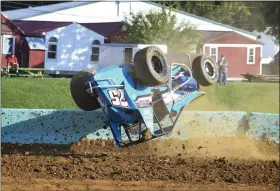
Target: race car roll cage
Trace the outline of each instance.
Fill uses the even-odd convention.
[[[173,96],[173,93],[188,83],[192,79],[193,79],[192,71],[191,70],[187,65],[179,63],[172,63],[170,66],[170,76],[167,84],[165,86],[165,84],[160,86],[156,86],[157,89],[160,93],[160,87],[164,87],[166,86],[169,94],[172,98],[173,104],[174,105],[176,100]],[[172,81],[176,76],[172,76],[172,66],[176,66],[175,65],[183,67],[187,71],[189,72],[190,76],[186,81],[176,87],[176,88],[172,89]],[[93,86],[91,81],[86,82],[85,84],[88,88],[89,87],[86,91],[88,93],[92,96],[95,96],[94,91],[95,89],[99,88],[103,89],[104,88],[122,88],[126,87],[123,85],[119,85],[111,78],[106,78],[104,79],[97,79],[94,81],[98,82],[102,81],[106,81],[110,84],[113,83],[113,85],[101,85]],[[182,107],[180,111],[177,115],[174,121],[173,117],[175,117],[171,115],[171,112],[168,112],[169,118],[171,119],[172,125],[170,130],[170,125],[168,128],[163,128],[159,120],[155,111],[153,111],[153,115],[162,133],[158,133],[155,137],[149,138],[151,139],[153,138],[162,136],[170,133],[175,125],[179,116],[183,109]],[[134,143],[143,141],[144,140],[141,140],[142,130],[141,124],[145,124],[143,120],[138,122],[138,140],[134,141],[133,141],[129,132],[129,128],[131,128],[132,127],[127,124],[122,124],[124,130],[127,137],[128,137],[129,143],[124,143],[124,145],[129,145]],[[117,139],[114,129],[116,127],[112,127],[112,126],[111,122],[110,125],[117,147],[118,147],[122,146],[119,144],[124,142],[122,141]],[[164,96],[161,96],[160,98],[154,101],[152,101],[152,107],[159,102],[162,102],[166,108],[166,106],[164,103]],[[198,90],[198,94],[189,102],[191,102],[206,94],[206,92],[202,92]],[[102,107],[103,112],[104,111],[105,107]],[[169,129],[168,131],[165,131],[165,129]],[[151,95],[153,95],[153,92],[151,92]],[[105,112],[102,113],[105,115]],[[101,106],[104,104],[100,104]]]

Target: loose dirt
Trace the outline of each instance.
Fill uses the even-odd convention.
[[[72,145],[41,145],[37,144],[29,145],[2,144],[2,190],[125,190],[204,190],[208,189],[213,190],[276,190],[279,186],[279,145],[272,142],[259,142],[252,140],[228,138],[202,139],[195,139],[187,141],[169,140],[161,140],[151,141],[126,148],[116,149],[112,140],[100,140],[90,141],[86,139]]]

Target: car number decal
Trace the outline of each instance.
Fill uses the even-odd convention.
[[[128,107],[129,105],[126,98],[125,99],[124,93],[124,89],[117,89],[113,90],[108,90],[108,93],[111,100],[112,105],[117,106]]]

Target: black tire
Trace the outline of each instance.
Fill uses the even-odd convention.
[[[79,72],[72,77],[70,84],[70,89],[72,97],[77,106],[81,109],[85,111],[90,111],[95,110],[100,108],[100,105],[97,99],[97,98],[91,96],[86,92],[86,88],[85,83],[90,80],[91,80],[94,75],[97,71],[93,68],[89,68],[91,69],[82,70],[84,71]]]
[[[155,86],[167,83],[169,78],[169,68],[167,60],[162,51],[157,47],[153,46],[150,46],[140,50],[135,54],[134,59],[134,72],[133,76],[138,80],[140,81],[140,83],[146,86]]]
[[[213,61],[210,57],[204,56],[200,56],[196,58],[195,58],[192,64],[192,66],[193,74],[196,79],[200,85],[205,86],[209,86],[213,84],[217,83],[217,82],[219,78],[219,71],[218,66],[215,61]]]

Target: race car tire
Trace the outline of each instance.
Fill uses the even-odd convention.
[[[219,76],[218,66],[216,62],[211,58],[206,56],[197,56],[199,57],[195,58],[192,64],[192,66],[193,74],[196,79],[200,85],[205,86],[209,86],[218,82]]]
[[[90,111],[95,110],[100,108],[100,105],[97,99],[97,98],[91,96],[86,92],[86,88],[85,83],[91,79],[97,71],[93,68],[89,68],[77,73],[72,78],[70,84],[70,89],[72,97],[77,106],[81,109],[85,111]]]
[[[157,47],[153,46],[150,46],[140,50],[135,54],[134,59],[134,72],[133,76],[138,80],[145,86],[155,86],[167,83],[169,78],[169,68],[167,60],[162,51]]]

